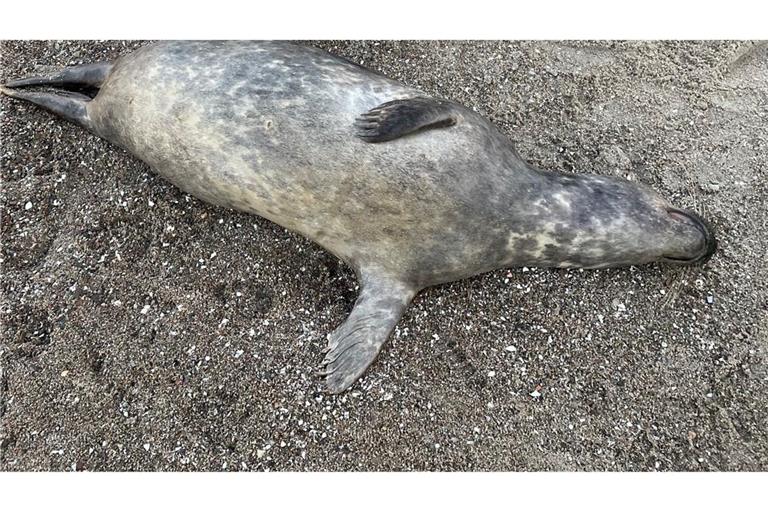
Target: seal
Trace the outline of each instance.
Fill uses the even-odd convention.
[[[259,215],[307,237],[342,259],[353,269],[362,287],[350,316],[330,336],[322,371],[328,392],[337,393],[349,388],[375,359],[414,296],[423,288],[501,268],[519,266],[600,268],[663,261],[681,264],[705,263],[717,246],[712,228],[699,215],[676,208],[645,186],[613,177],[556,173],[537,169],[520,159],[509,139],[483,117],[459,104],[434,97],[318,49],[282,42],[191,42],[154,43],[112,62],[68,68],[53,74],[8,82],[1,92],[42,106],[129,151],[182,190],[210,203]],[[40,91],[29,86],[56,87]]]

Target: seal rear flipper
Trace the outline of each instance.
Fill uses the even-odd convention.
[[[346,321],[329,336],[328,352],[322,364],[325,368],[318,374],[325,377],[326,390],[331,393],[339,393],[349,388],[365,371],[373,362],[404,312],[416,292],[412,287],[393,278],[376,275],[364,274],[361,291],[353,309]]]
[[[425,97],[416,97],[408,99],[391,101],[378,106],[357,118],[355,122],[356,133],[358,137],[368,142],[382,142],[389,141],[420,130],[452,126],[458,121],[459,115],[455,106],[451,102]]]
[[[113,66],[112,62],[101,62],[64,68],[49,75],[37,76],[14,80],[3,85],[8,88],[14,88],[30,86],[45,86],[86,89],[89,88],[99,88],[112,70]]]
[[[0,86],[0,92],[14,98],[25,100],[44,108],[60,116],[65,119],[89,130],[93,130],[86,106],[91,98],[83,94],[69,91],[43,92],[14,89]]]

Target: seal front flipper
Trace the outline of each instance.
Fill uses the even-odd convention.
[[[357,118],[355,122],[356,133],[358,137],[368,142],[383,142],[392,140],[417,131],[426,129],[446,127],[456,124],[459,118],[458,110],[455,105],[447,101],[424,97],[416,97],[414,98],[391,101],[378,106]]]
[[[346,321],[329,336],[328,352],[323,362],[324,369],[319,374],[325,377],[327,391],[331,393],[339,393],[350,387],[365,371],[375,359],[416,292],[413,287],[397,279],[380,274],[368,273],[363,272],[361,280],[362,284],[360,293],[353,309]]]

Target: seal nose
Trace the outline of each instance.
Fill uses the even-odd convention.
[[[709,260],[716,250],[717,246],[717,240],[715,236],[714,230],[708,222],[698,215],[692,212],[673,208],[669,208],[667,211],[672,218],[679,222],[683,222],[696,228],[702,234],[704,241],[702,249],[699,255],[687,260],[676,260],[687,263],[699,263],[703,264]]]

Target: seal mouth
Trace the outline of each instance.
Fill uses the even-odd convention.
[[[688,258],[665,256],[662,259],[667,262],[684,265],[697,264],[703,264],[708,261],[717,249],[717,241],[713,229],[710,224],[698,215],[692,212],[668,207],[667,211],[670,216],[677,221],[686,223],[698,229],[702,235],[704,241],[701,249],[698,254],[692,257]]]

